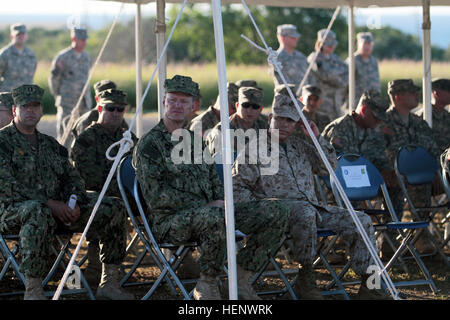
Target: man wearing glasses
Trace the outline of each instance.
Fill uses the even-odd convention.
[[[259,136],[259,131],[268,129],[268,123],[261,119],[260,115],[263,108],[262,104],[263,94],[263,90],[258,87],[240,87],[238,93],[238,101],[236,104],[236,113],[231,116],[229,122],[230,129],[233,129],[234,139],[232,139],[233,151],[237,154],[240,145],[245,146],[247,140],[243,141],[236,141],[241,137],[245,139],[250,139]],[[206,138],[206,143],[212,156],[217,157],[221,151],[221,123],[218,123],[208,135]]]

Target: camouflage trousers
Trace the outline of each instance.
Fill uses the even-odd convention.
[[[56,121],[56,127],[57,139],[59,142],[62,137],[70,119],[70,116],[72,111],[75,106],[56,106],[57,110]],[[81,115],[88,111],[88,109],[86,105],[83,100],[80,105],[79,115]],[[69,128],[66,129],[69,130]]]
[[[41,201],[30,200],[13,204],[0,211],[0,231],[5,234],[18,234],[20,243],[20,271],[31,277],[44,277],[50,269],[49,259],[54,232],[61,223],[52,216],[51,209]],[[107,264],[120,264],[125,257],[126,241],[126,230],[125,225],[126,221],[125,210],[121,200],[117,198],[105,197],[99,208],[88,232],[88,236],[92,234],[98,235],[100,242],[100,261]],[[88,203],[80,205],[80,218],[69,227],[64,227],[76,232],[83,232],[98,196],[98,193],[88,193]]]
[[[302,265],[311,265],[317,254],[317,229],[330,229],[341,236],[348,250],[353,270],[359,275],[365,274],[369,265],[373,262],[368,250],[353,221],[349,212],[345,209],[330,206],[326,209],[318,206],[313,205],[307,201],[286,200],[285,203],[290,207],[289,227],[289,231],[292,238],[294,255],[294,259]],[[361,212],[356,213],[364,229],[376,249],[375,237],[372,222],[369,216]]]
[[[199,263],[201,272],[214,276],[222,272],[227,252],[226,239],[225,212],[223,208],[213,207],[202,207],[183,210],[163,218],[160,223],[153,226],[153,231],[158,240],[175,244],[179,244],[190,241],[195,241],[199,243],[200,251]],[[255,272],[267,259],[269,253],[275,254],[277,248],[285,231],[288,218],[288,209],[281,201],[273,200],[262,200],[235,204],[235,228],[248,235],[245,248],[239,250],[237,257],[237,263],[244,269]]]

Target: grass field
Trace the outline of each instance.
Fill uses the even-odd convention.
[[[200,85],[202,97],[202,105],[204,109],[214,102],[218,94],[217,83],[217,68],[215,64],[169,64],[167,69],[168,77],[178,74],[191,76]],[[100,79],[110,79],[116,82],[121,89],[127,92],[131,106],[135,107],[135,66],[118,64],[99,64],[91,81],[91,86]],[[271,105],[273,97],[273,81],[266,65],[227,65],[227,79],[232,82],[241,79],[255,79],[264,90],[265,94],[263,103],[266,107]],[[401,78],[411,78],[420,86],[422,82],[423,67],[421,62],[389,60],[380,62],[380,72],[383,92],[386,92],[388,80]],[[54,100],[48,89],[48,78],[50,71],[50,63],[39,63],[34,82],[46,90],[44,97],[44,113],[49,114],[57,113],[54,107]],[[144,112],[156,111],[157,105],[157,96],[156,81],[154,81],[144,104]],[[450,62],[434,62],[431,69],[432,77],[447,77],[450,73]],[[145,88],[154,69],[154,65],[145,65],[143,69],[143,87]]]

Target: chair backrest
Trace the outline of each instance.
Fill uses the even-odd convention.
[[[380,173],[374,165],[370,161],[363,157],[358,155],[354,155],[344,154],[338,158],[338,165],[335,173],[344,190],[350,201],[358,201],[369,200],[377,197],[380,187],[380,186],[385,183]],[[336,184],[332,180],[332,185]]]
[[[128,193],[129,191],[130,195],[134,196],[134,183],[136,175],[135,170],[132,164],[132,156],[130,155],[121,160],[119,166],[117,178],[120,189],[120,184]]]
[[[428,184],[432,182],[438,169],[437,161],[433,158],[429,152],[422,147],[418,146],[409,145],[400,148],[397,154],[395,165],[398,172],[405,177],[408,183],[412,185]]]

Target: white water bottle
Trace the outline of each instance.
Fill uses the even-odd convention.
[[[68,203],[68,207],[72,209],[72,211],[75,207],[77,200],[77,196],[74,194],[72,194],[69,199]],[[70,226],[72,224],[70,223],[65,223],[66,226]]]

